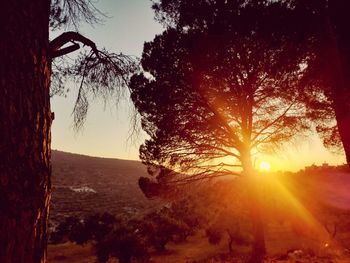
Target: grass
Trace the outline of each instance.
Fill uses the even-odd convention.
[[[151,263],[188,263],[192,262],[201,263],[227,262],[234,263],[244,262],[244,258],[248,258],[250,248],[242,246],[234,246],[234,257],[228,257],[227,252],[228,252],[227,239],[222,240],[220,244],[216,245],[212,245],[208,244],[207,239],[202,231],[193,236],[188,238],[187,242],[178,244],[170,243],[166,246],[167,250],[163,253],[159,253],[154,251],[151,252]],[[312,248],[313,244],[308,237],[300,236],[292,231],[288,226],[276,224],[268,227],[266,233],[266,241],[267,251],[270,259],[266,262],[285,263],[294,263],[298,262],[303,263],[350,263],[350,257],[343,255],[328,254],[326,253],[317,258],[312,254],[316,248]],[[50,263],[95,263],[96,261],[92,245],[88,244],[84,246],[81,246],[68,242],[67,243],[55,245],[49,245],[48,252],[48,258]],[[286,255],[287,251],[292,251],[302,249],[304,253],[302,257],[292,256],[288,259],[284,260],[278,260],[281,256]],[[110,263],[118,261],[111,260]]]
[[[96,262],[96,258],[93,251],[92,246],[89,244],[82,246],[68,242],[66,243],[54,245],[49,245],[48,248],[48,262],[53,263],[94,263]]]
[[[151,252],[151,259],[153,263],[169,263],[192,262],[194,261],[199,262],[215,256],[219,253],[225,253],[227,250],[227,243],[223,242],[215,246],[208,244],[207,240],[204,236],[204,233],[199,233],[192,237],[188,238],[188,241],[180,244],[171,243],[167,245],[167,250],[163,253]],[[92,245],[88,244],[84,246],[81,246],[68,242],[67,243],[55,245],[49,245],[48,250],[48,262],[53,263],[95,263],[96,259]]]

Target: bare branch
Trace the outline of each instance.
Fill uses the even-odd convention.
[[[53,52],[51,52],[51,58],[55,58],[58,57],[63,56],[70,53],[75,51],[79,49],[80,48],[79,44],[75,43],[73,43],[73,44],[69,46],[58,50]]]
[[[265,131],[271,127],[279,121],[286,115],[293,105],[294,105],[295,101],[291,101],[293,102],[276,118],[260,130],[261,131],[256,132],[255,136],[250,140],[253,142],[261,135],[261,133]]]
[[[50,40],[50,45],[51,57],[54,58],[60,56],[60,52],[62,53],[62,50],[59,49],[69,42],[75,42],[73,41],[81,42],[84,46],[89,46],[97,56],[99,52],[94,42],[87,38],[77,32],[70,31],[68,32],[63,33],[51,41]],[[66,52],[61,55],[64,55],[70,52]],[[71,51],[71,52],[77,50],[75,49]]]
[[[106,16],[106,15],[96,8],[92,0],[51,0],[51,6],[50,27],[53,29],[57,29],[63,27],[72,27],[77,30],[81,21],[92,25],[98,23],[102,23],[102,18]]]

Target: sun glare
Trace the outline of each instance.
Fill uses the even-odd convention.
[[[270,169],[271,167],[269,163],[265,161],[262,161],[259,166],[259,169],[262,171],[266,172],[270,171]]]

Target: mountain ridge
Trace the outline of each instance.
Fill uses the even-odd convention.
[[[70,152],[62,150],[56,149],[52,149],[52,153],[55,155],[60,154],[71,155],[85,157],[91,158],[108,159],[122,161],[129,161],[133,162],[142,163],[141,161],[137,160],[125,159],[121,158],[107,157],[101,156],[97,156],[80,153]]]

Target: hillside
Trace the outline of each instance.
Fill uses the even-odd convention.
[[[53,191],[50,209],[50,222],[54,225],[65,217],[74,215],[79,216],[107,211],[111,213],[133,216],[142,213],[152,207],[159,202],[148,200],[142,193],[138,186],[138,178],[147,174],[145,167],[141,162],[135,161],[106,158],[93,157],[63,152],[54,150],[52,153],[52,186]]]
[[[350,262],[349,253],[350,235],[349,206],[350,196],[348,192],[350,185],[350,176],[347,172],[328,171],[330,172],[289,174],[264,174],[259,179],[264,200],[262,204],[265,221],[266,246],[268,255],[266,262],[343,263]],[[99,158],[54,151],[53,156],[53,194],[51,210],[51,222],[55,224],[68,215],[76,215],[82,218],[88,214],[108,211],[115,214],[127,215],[131,217],[138,215],[155,208],[161,202],[147,200],[137,186],[138,177],[146,174],[145,168],[140,162],[103,158]],[[228,239],[226,234],[218,245],[209,245],[205,230],[201,229],[195,235],[191,236],[184,243],[169,242],[165,252],[159,252],[149,249],[151,261],[155,263],[210,262],[244,262],[249,255],[249,246],[235,242],[233,255],[229,255],[227,249]],[[48,248],[49,262],[57,263],[70,262],[97,262],[93,244],[81,246],[68,242],[60,244],[50,244]],[[223,205],[219,200],[228,200],[230,206],[235,203],[223,193],[231,193],[234,198],[239,197],[235,192],[238,188],[234,187],[236,180],[230,180],[226,179],[215,183],[208,191],[217,193],[218,199],[200,199],[206,207],[212,202]],[[337,230],[335,235],[331,236],[333,228]],[[220,186],[227,190],[220,191]]]

